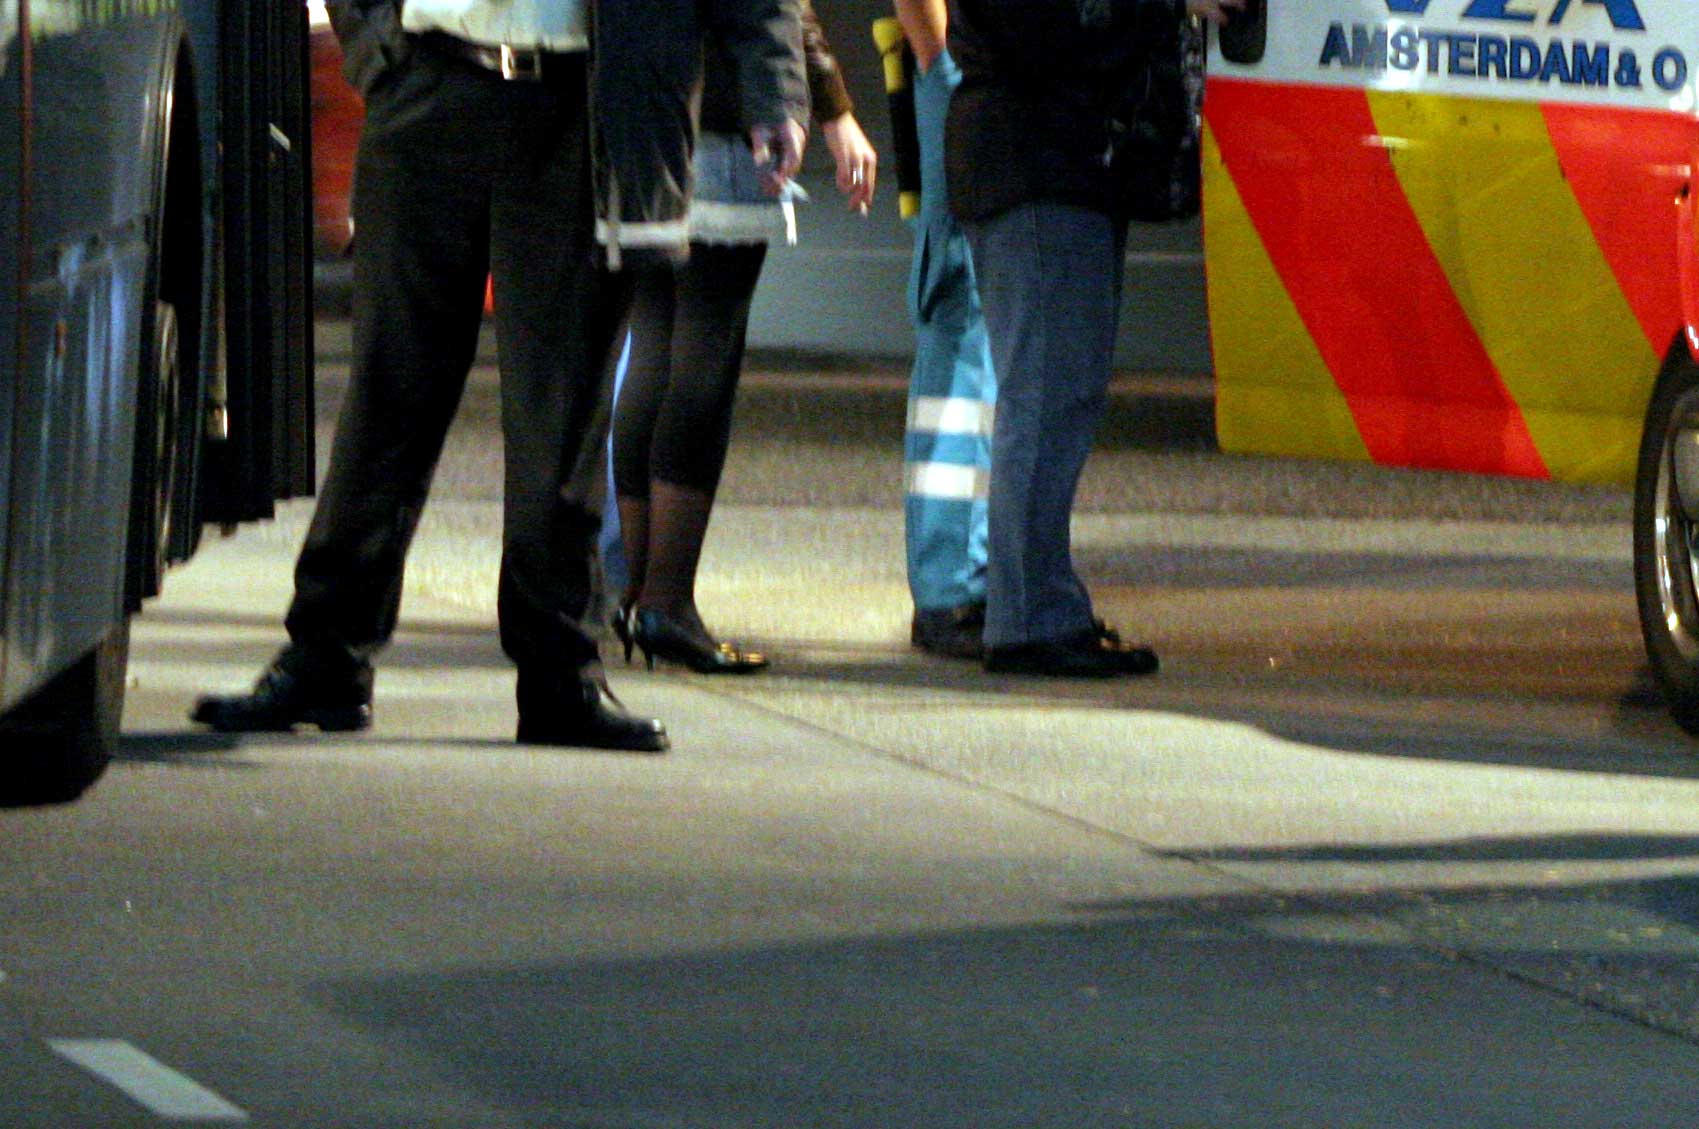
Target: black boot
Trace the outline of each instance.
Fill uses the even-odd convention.
[[[332,657],[294,645],[285,648],[262,674],[251,691],[244,695],[200,697],[189,717],[220,732],[289,732],[297,725],[313,725],[326,732],[361,731],[371,726],[373,670],[370,663],[342,656]]]
[[[669,743],[664,725],[659,720],[636,717],[626,712],[599,677],[576,671],[563,676],[554,672],[540,674],[520,670],[517,695],[519,718],[516,741],[521,744],[582,747],[657,753],[667,750]]]

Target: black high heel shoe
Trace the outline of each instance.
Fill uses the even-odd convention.
[[[688,625],[658,609],[640,607],[635,609],[630,625],[633,642],[643,652],[647,667],[652,670],[656,658],[682,665],[701,674],[747,674],[768,666],[768,659],[758,652],[744,651],[729,643],[715,641],[698,625]]]

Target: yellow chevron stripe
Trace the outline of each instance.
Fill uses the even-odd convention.
[[[1659,364],[1565,180],[1539,108],[1535,104],[1370,91],[1367,98],[1381,136],[1367,141],[1386,145],[1406,195],[1454,291],[1526,421],[1532,437],[1553,477],[1564,481],[1632,482],[1640,420],[1623,414],[1625,384],[1644,379],[1629,403],[1647,399]]]
[[[1208,302],[1217,380],[1216,408],[1218,440],[1223,451],[1362,460],[1369,458],[1348,406],[1282,282],[1256,230],[1206,123],[1203,139],[1205,238]]]

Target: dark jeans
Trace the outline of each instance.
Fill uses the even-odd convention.
[[[1052,641],[1091,630],[1093,615],[1089,595],[1073,567],[1069,527],[1077,487],[1106,402],[1121,294],[1126,225],[1100,213],[1066,205],[1037,203],[1018,206],[983,223],[967,224],[998,385],[989,492],[989,550],[985,644],[996,646]]]
[[[371,90],[356,164],[352,374],[314,518],[296,567],[296,592],[286,623],[296,646],[363,663],[391,637],[398,617],[405,557],[477,347],[486,275],[493,272],[505,459],[503,537],[498,604],[502,647],[520,667],[574,670],[596,662],[597,646],[582,623],[593,598],[593,555],[602,499],[600,451],[607,425],[603,367],[619,310],[613,289],[595,266],[584,71],[581,59],[560,66],[543,82],[514,82],[420,48]]]

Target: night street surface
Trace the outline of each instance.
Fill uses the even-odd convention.
[[[1207,379],[1142,374],[1121,379],[1077,511],[1077,553],[1104,617],[1163,656],[1157,677],[1097,684],[1000,677],[910,651],[900,523],[904,367],[765,356],[753,358],[699,592],[710,625],[773,656],[769,673],[719,680],[607,658],[615,692],[668,723],[675,748],[664,758],[513,746],[512,674],[494,638],[500,445],[491,371],[475,373],[412,558],[401,634],[379,663],[375,729],[357,736],[214,737],[183,720],[196,693],[245,687],[280,644],[291,566],[311,502],[206,547],[135,623],[123,755],[83,802],[0,815],[0,1128],[49,1129],[240,1124],[287,1129],[796,1129],[1574,1127],[1679,1129],[1699,1123],[1699,742],[1669,722],[1648,683],[1634,611],[1625,492],[1215,454]],[[347,369],[342,327],[321,323],[321,459]]]

